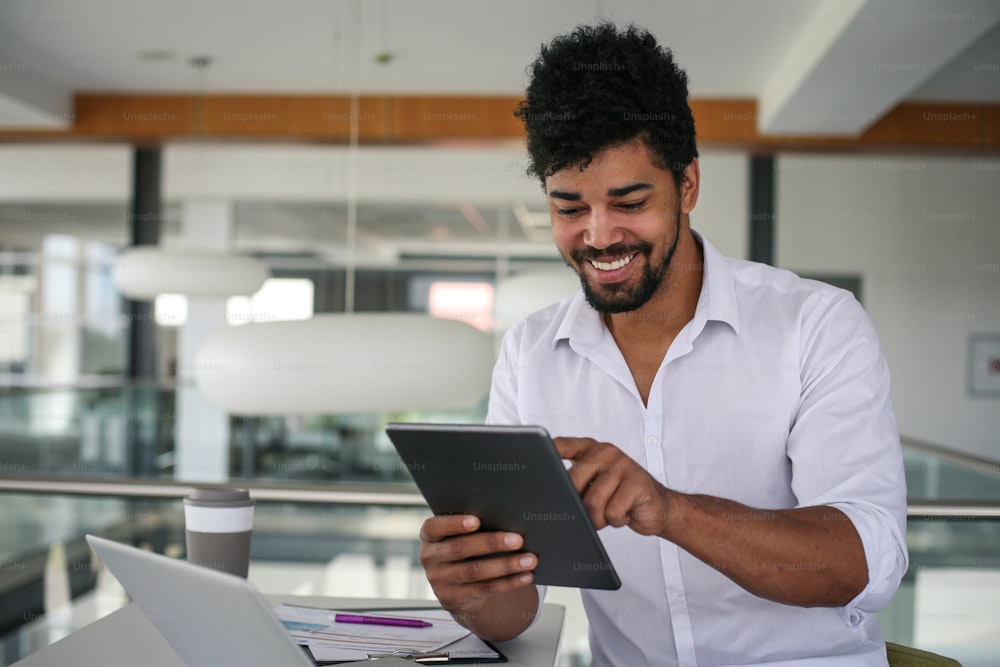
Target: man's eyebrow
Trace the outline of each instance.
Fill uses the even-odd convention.
[[[567,200],[572,201],[579,201],[581,197],[580,193],[576,193],[557,190],[552,190],[548,195],[550,198]]]
[[[615,198],[627,195],[635,191],[653,189],[652,183],[640,182],[617,188],[608,189],[607,193],[608,197]],[[557,190],[553,190],[547,194],[551,198],[572,201],[578,201],[582,199],[580,193]]]
[[[624,196],[638,190],[650,189],[654,188],[651,183],[640,182],[619,188],[610,189],[607,193],[609,197],[614,198]]]

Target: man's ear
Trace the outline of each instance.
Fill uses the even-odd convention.
[[[688,214],[695,208],[698,199],[700,182],[700,169],[697,157],[692,159],[685,168],[679,190],[680,204],[681,213]]]

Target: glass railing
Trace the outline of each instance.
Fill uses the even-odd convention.
[[[1000,503],[1000,462],[971,456],[909,438],[904,438],[904,462],[908,487],[908,498],[912,504],[924,501],[953,501],[959,504],[971,502],[975,503],[990,502]]]
[[[161,461],[174,450],[174,387],[165,383],[145,383],[123,384],[120,379],[94,377],[72,385],[48,384],[44,386],[3,386],[0,392],[0,473],[51,474],[90,477],[155,477],[161,474]]]
[[[0,493],[3,539],[0,572],[0,609],[5,610],[0,632],[0,664],[8,664],[38,650],[123,605],[127,599],[95,562],[82,539],[87,531],[183,558],[182,506],[178,498],[156,498]],[[261,591],[370,597],[431,598],[431,594],[419,564],[417,534],[428,511],[424,506],[257,501],[250,578]],[[1000,521],[966,516],[910,519],[908,534],[911,564],[895,600],[879,615],[887,639],[956,657],[967,667],[995,665],[994,656],[1000,655],[1000,609],[994,603],[1000,593]],[[549,601],[569,605],[568,618],[577,620],[568,626],[562,642],[564,665],[587,664],[586,623],[576,590],[552,588]]]
[[[910,518],[907,535],[910,557],[910,565],[898,592],[889,607],[878,615],[887,639],[942,654],[958,660],[966,667],[995,665],[1000,652],[1000,607],[995,603],[1000,597],[1000,521],[966,516]]]
[[[0,386],[0,476],[159,480],[184,479],[176,470],[177,434],[175,398],[181,390],[191,395],[194,401],[208,403],[196,387],[169,382],[123,383],[119,380],[95,378],[72,386]],[[195,442],[193,446],[223,450],[226,469],[211,472],[216,481],[256,481],[276,483],[311,483],[410,484],[410,478],[385,435],[383,426],[389,421],[483,422],[485,415],[485,400],[467,409],[447,411],[413,411],[376,414],[336,415],[230,416],[224,440]]]
[[[101,575],[81,537],[89,531],[179,556],[183,555],[181,499],[192,485],[176,478],[173,461],[173,385],[122,386],[111,382],[84,387],[6,388],[0,390],[0,635],[0,664],[8,664],[123,604],[123,596],[102,591]],[[429,512],[381,430],[387,420],[482,422],[483,406],[464,412],[314,417],[229,418],[227,482],[251,488],[258,503],[250,578],[264,591],[393,597],[425,597],[430,594],[417,559],[419,524]],[[887,638],[959,658],[966,666],[993,665],[1000,652],[1000,600],[1000,464],[904,439],[904,462],[910,502],[908,535],[911,564],[896,599],[880,616]],[[571,605],[563,651],[565,665],[587,664],[586,623],[575,591],[555,589],[552,600]]]
[[[119,379],[93,377],[87,382],[63,386],[0,386],[0,477],[65,477],[69,478],[165,480],[184,479],[176,470],[177,392],[183,391],[208,404],[196,387],[172,382],[124,383]],[[385,435],[383,426],[389,421],[482,422],[485,416],[485,400],[468,409],[451,411],[344,415],[229,416],[227,434],[223,442],[197,442],[196,446],[224,448],[228,467],[215,477],[221,481],[328,485],[332,483],[381,484],[409,484],[410,478]],[[958,505],[1000,501],[1000,462],[979,459],[904,437],[904,461],[910,504],[928,508],[947,502]]]
[[[985,667],[995,665],[1000,654],[1000,607],[995,603],[1000,597],[1000,463],[964,454],[911,439],[904,439],[904,459],[908,488],[909,516],[907,534],[910,564],[899,591],[890,606],[879,615],[888,639],[955,658],[966,667]]]

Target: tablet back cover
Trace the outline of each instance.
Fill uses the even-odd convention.
[[[479,517],[484,531],[500,530],[520,533],[524,538],[524,550],[538,555],[538,565],[534,572],[535,584],[602,589],[618,589],[620,582],[577,492],[547,432],[539,427],[393,423],[386,426],[386,431],[435,515],[472,514]]]

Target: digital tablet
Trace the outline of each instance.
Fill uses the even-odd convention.
[[[617,590],[621,583],[551,438],[543,428],[535,426],[498,426],[454,424],[389,423],[386,432],[435,515],[471,514],[480,518],[482,531],[512,531],[524,536],[524,550],[538,555],[538,564],[534,572],[534,582],[542,585]]]

